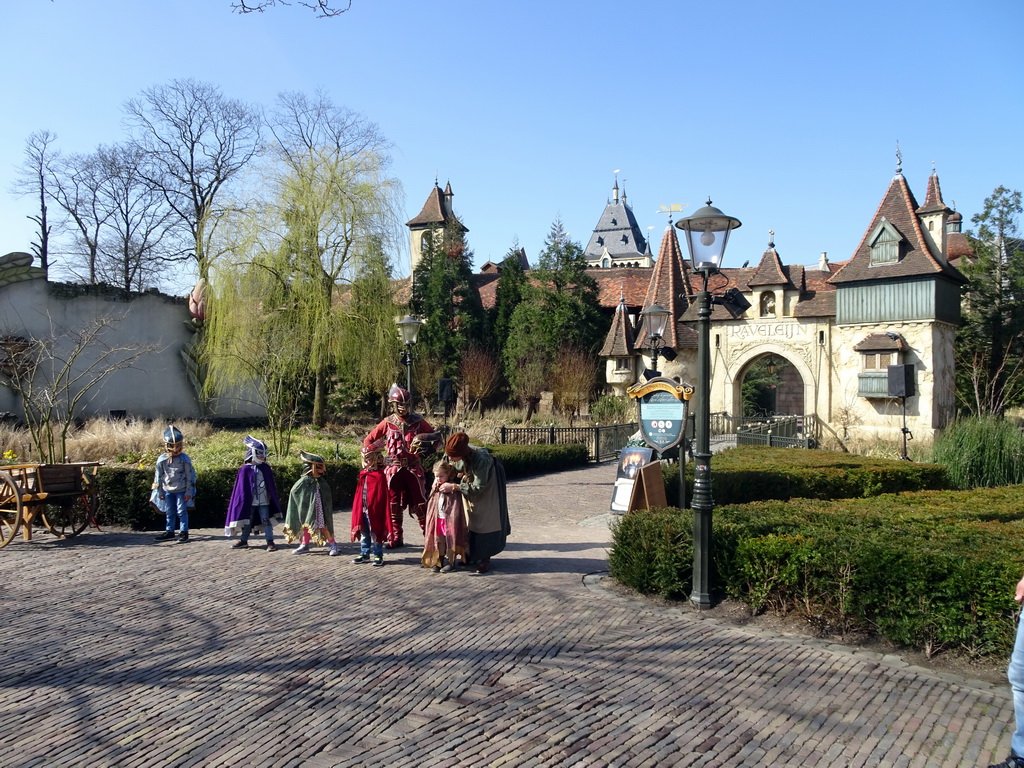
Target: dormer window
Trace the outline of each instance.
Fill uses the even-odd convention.
[[[901,259],[903,238],[889,222],[883,218],[869,239],[870,253],[870,266],[892,264],[897,262]]]

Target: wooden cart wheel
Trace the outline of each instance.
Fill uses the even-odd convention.
[[[45,506],[41,516],[43,524],[55,535],[61,538],[67,538],[78,535],[94,520],[98,506],[98,499],[95,493],[84,493],[58,504],[50,503]]]
[[[8,473],[0,471],[0,547],[6,546],[15,536],[21,526],[23,508],[20,490]]]

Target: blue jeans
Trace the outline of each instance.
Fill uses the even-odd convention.
[[[369,519],[367,514],[363,512],[361,520],[361,538],[360,547],[361,555],[365,556],[369,556],[371,551],[371,543],[374,557],[383,557],[383,543],[380,541],[373,541]]]
[[[164,495],[163,502],[165,507],[166,525],[166,530],[174,532],[176,523],[180,518],[180,530],[184,532],[188,532],[188,505],[185,499],[185,492],[176,493],[166,492]]]
[[[273,542],[273,529],[270,520],[270,504],[264,505],[254,505],[253,510],[257,513],[263,527],[265,538],[268,544]],[[247,543],[249,538],[252,525],[252,517],[243,524],[240,538],[240,542]]]
[[[1015,642],[1008,669],[1008,678],[1011,686],[1013,698],[1016,728],[1011,740],[1012,753],[1018,756],[1024,756],[1024,616],[1018,623]]]

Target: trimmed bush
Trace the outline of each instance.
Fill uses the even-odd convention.
[[[754,446],[741,446],[715,455],[712,460],[712,495],[716,505],[738,504],[769,499],[811,498],[826,499],[868,497],[886,493],[926,490],[952,489],[946,467],[940,465],[858,456],[834,452]],[[673,505],[678,498],[678,464],[663,465],[667,499]],[[693,463],[686,466],[688,494],[693,484]]]
[[[814,625],[843,633],[855,628],[874,632],[898,644],[923,650],[928,655],[947,648],[973,655],[1007,654],[1013,646],[1015,606],[1011,591],[1024,570],[1024,556],[1018,547],[1024,528],[1024,485],[973,491],[932,491],[829,502],[817,500],[768,501],[716,508],[713,539],[713,583],[719,591],[747,603],[753,611],[798,612]],[[610,563],[613,576],[634,589],[667,597],[689,593],[692,564],[677,561],[690,553],[691,515],[677,510],[653,510],[627,514],[615,530]],[[659,573],[649,564],[671,562],[676,559],[675,573]],[[647,561],[649,573],[640,575],[634,556]],[[660,547],[674,547],[675,553],[657,552]],[[639,541],[647,548],[633,555]]]

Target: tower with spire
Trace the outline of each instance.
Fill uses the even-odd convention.
[[[469,231],[455,215],[453,207],[453,192],[449,181],[442,192],[435,178],[435,184],[418,215],[406,223],[410,233],[410,274],[414,273],[425,252],[430,245],[432,238],[439,238],[448,224],[455,223],[465,233]]]
[[[625,189],[620,190],[616,175],[612,193],[612,197],[608,200],[584,252],[589,267],[598,268],[625,267],[650,267],[653,263],[653,258],[648,242],[642,233],[631,208],[628,204]]]

